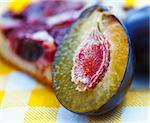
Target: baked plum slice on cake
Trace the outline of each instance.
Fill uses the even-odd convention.
[[[41,1],[30,4],[21,11],[17,11],[12,8],[13,9],[9,10],[5,13],[4,14],[5,17],[11,18],[16,20],[27,21],[45,21],[45,19],[55,15],[58,15],[62,13],[73,13],[79,11],[85,6],[85,2],[81,1],[75,1],[59,0],[45,0]]]
[[[0,33],[0,53],[3,58],[9,62],[20,68],[22,70],[27,72],[41,80],[43,81],[41,82],[47,83],[47,84],[51,82],[51,67],[54,55],[55,55],[56,50],[56,46],[54,42],[54,38],[45,30],[45,26],[41,24],[32,24],[26,23],[23,24],[16,27],[6,28],[2,28],[2,33]]]

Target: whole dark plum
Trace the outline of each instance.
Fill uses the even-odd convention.
[[[126,18],[125,17],[124,23],[129,33],[130,38],[133,43],[135,51],[136,61],[136,65],[135,70],[136,68],[136,73],[143,75],[148,75],[149,71],[149,38],[150,20],[150,6],[148,6],[143,8],[131,11]]]

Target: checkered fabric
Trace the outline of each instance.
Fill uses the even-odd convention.
[[[150,123],[150,118],[147,116],[150,116],[150,96],[149,89],[144,86],[142,80],[139,85],[134,82],[131,89],[128,92],[122,103],[114,110],[102,116],[92,117],[85,116],[76,114],[69,111],[62,107],[56,98],[52,88],[43,85],[39,83],[34,79],[30,76],[17,70],[11,66],[5,63],[0,59],[0,123],[56,123],[104,123],[120,123],[118,122],[125,123],[133,122],[140,123]]]

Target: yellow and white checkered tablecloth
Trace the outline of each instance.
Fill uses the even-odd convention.
[[[72,113],[65,109],[60,104],[57,100],[53,91],[51,87],[46,87],[38,82],[30,76],[17,70],[13,67],[5,63],[0,59],[0,123],[56,123],[104,123],[127,123],[131,122],[140,123],[150,123],[150,95],[148,87],[148,81],[147,86],[143,85],[144,81],[139,84],[135,82],[132,84],[132,88],[128,92],[125,98],[121,104],[114,110],[102,116],[92,117],[85,116]]]
[[[56,123],[112,123],[150,123],[150,91],[148,88],[149,83],[142,80],[135,80],[132,85],[126,96],[120,105],[114,110],[102,116],[92,117],[85,116],[72,113],[65,109],[60,104],[57,100],[53,91],[51,87],[46,87],[38,82],[30,76],[26,74],[19,71],[13,67],[5,63],[0,59],[0,123]],[[0,12],[4,7],[4,0],[2,0],[0,6]],[[24,0],[22,1],[28,1]],[[14,4],[17,5],[19,4]]]

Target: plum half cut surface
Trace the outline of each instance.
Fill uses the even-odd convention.
[[[101,7],[98,4],[85,10],[74,24],[70,28],[64,38],[56,53],[54,60],[52,73],[53,85],[57,98],[64,107],[73,112],[90,115],[99,115],[107,112],[111,110],[117,106],[121,101],[128,89],[132,80],[134,64],[132,48],[128,36],[124,27],[118,19],[108,11],[105,10]]]

